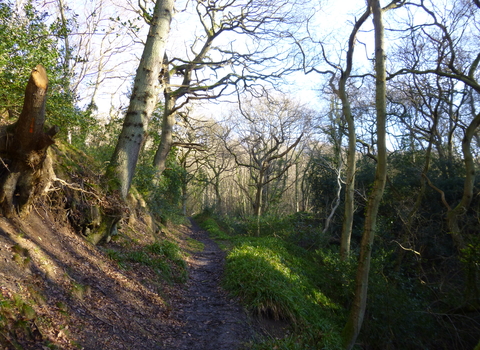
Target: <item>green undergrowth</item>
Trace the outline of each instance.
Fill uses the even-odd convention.
[[[273,349],[297,350],[320,349],[341,349],[340,336],[346,321],[353,297],[357,264],[355,253],[346,261],[340,261],[337,246],[330,244],[328,237],[322,237],[322,233],[314,218],[301,214],[278,218],[264,218],[261,222],[261,236],[255,236],[251,220],[237,221],[231,218],[215,219],[212,215],[204,214],[195,217],[200,226],[210,232],[211,237],[222,242],[228,250],[223,285],[231,294],[239,298],[251,312],[268,318],[283,320],[290,324],[290,328],[283,338],[268,338],[263,342],[252,345],[252,349],[262,350]],[[436,330],[434,315],[420,311],[428,309],[429,293],[427,287],[413,279],[394,270],[395,256],[390,252],[377,248],[373,255],[369,286],[368,308],[358,341],[370,348],[381,349],[391,347],[405,349],[436,348],[438,343],[434,340],[441,336]]]
[[[35,309],[36,306],[45,304],[45,299],[39,292],[32,288],[28,287],[30,298],[24,298],[18,294],[12,293],[3,288],[0,294],[0,349],[13,349],[17,350],[28,349],[37,349],[39,345],[43,349],[60,349],[50,341],[44,334],[45,329],[50,328],[50,322],[46,317],[38,315]]]
[[[242,234],[227,233],[212,217],[199,216],[195,218],[202,227],[210,232],[212,238],[217,239],[228,240],[231,244],[226,261],[226,269],[223,284],[225,289],[235,296],[239,298],[252,313],[276,320],[286,321],[291,325],[291,329],[283,339],[266,339],[261,343],[252,345],[254,349],[339,349],[340,326],[344,315],[344,310],[338,303],[325,293],[321,287],[323,281],[319,278],[315,259],[315,254],[277,237],[268,236],[254,237]]]
[[[337,332],[342,313],[342,309],[335,301],[325,294],[317,284],[316,270],[311,257],[302,249],[285,242],[276,237],[245,237],[238,240],[227,256],[226,275],[223,286],[234,295],[240,298],[252,312],[275,319],[285,320],[291,323],[293,334],[280,341],[274,340],[275,347],[285,343],[294,345],[289,349],[314,349],[327,347],[334,349],[339,335]],[[273,345],[269,342],[263,346]]]
[[[171,282],[184,283],[187,278],[187,266],[179,247],[176,243],[165,239],[139,248],[128,250],[104,249],[109,258],[117,262],[123,269],[129,269],[132,264],[140,264],[152,269],[167,282]]]

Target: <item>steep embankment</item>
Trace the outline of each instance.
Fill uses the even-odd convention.
[[[0,217],[1,272],[3,301],[1,345],[5,348],[42,349],[42,345],[68,349],[123,349],[158,349],[163,330],[172,321],[165,316],[168,310],[165,298],[160,297],[157,290],[143,282],[150,276],[147,271],[131,269],[124,270],[104,253],[64,226],[57,224],[49,211],[39,208],[23,221],[9,221]]]
[[[219,286],[223,263],[223,253],[208,237],[206,233],[188,225],[165,227],[153,220],[140,196],[132,196],[124,218],[120,223],[118,232],[110,241],[99,246],[92,245],[85,236],[94,230],[98,212],[108,216],[108,209],[119,205],[113,199],[101,193],[97,175],[79,160],[86,156],[55,148],[56,175],[64,180],[54,181],[55,187],[36,203],[31,213],[23,219],[7,219],[0,216],[0,349],[83,349],[87,350],[112,349],[152,350],[157,349],[206,349],[224,350],[237,349],[253,336],[242,308],[229,299]]]
[[[43,349],[47,347],[65,349],[226,349],[235,349],[252,339],[253,333],[243,309],[230,298],[219,286],[223,263],[223,253],[204,231],[186,226],[154,233],[140,220],[136,220],[135,226],[124,225],[117,239],[101,248],[94,246],[55,219],[45,207],[39,207],[25,220],[15,222],[0,217],[0,269],[2,300],[0,344],[3,349]],[[177,246],[182,246],[189,255],[186,259],[189,277],[184,285],[181,281],[185,275],[180,258],[182,253]]]

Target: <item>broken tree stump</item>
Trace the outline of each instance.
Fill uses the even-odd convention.
[[[32,71],[26,87],[23,109],[17,121],[0,131],[0,207],[4,216],[11,217],[17,213],[22,214],[28,213],[35,198],[43,192],[48,185],[52,176],[51,162],[47,157],[47,148],[54,143],[53,137],[58,131],[58,127],[54,126],[46,132],[44,131],[45,113],[45,107],[48,85],[48,80],[45,68],[41,65],[37,65]]]

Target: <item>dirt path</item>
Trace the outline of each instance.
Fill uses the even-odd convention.
[[[192,221],[190,237],[204,244],[204,250],[200,252],[193,252],[188,261],[189,265],[189,278],[184,291],[171,301],[172,312],[171,316],[179,321],[177,327],[171,331],[171,338],[163,341],[168,349],[185,350],[224,350],[247,349],[249,341],[253,340],[254,331],[243,308],[237,303],[229,298],[225,291],[220,286],[224,264],[225,254],[214,241],[209,238],[207,233],[198,227],[196,223]]]
[[[29,323],[35,337],[30,334],[12,334],[3,339],[0,334],[0,349],[10,349],[19,348],[12,345],[16,340],[26,350],[46,349],[45,344],[52,343],[63,350],[232,350],[249,349],[248,342],[254,338],[254,330],[262,327],[252,327],[243,308],[229,297],[220,286],[224,265],[225,253],[193,221],[191,227],[180,227],[180,236],[192,238],[204,244],[204,251],[191,251],[188,260],[189,278],[187,284],[166,284],[159,282],[157,273],[141,264],[132,263],[125,269],[115,259],[107,258],[104,251],[121,252],[124,246],[112,243],[102,249],[97,249],[62,224],[56,225],[46,211],[43,215],[31,215],[28,221],[14,222],[0,217],[0,297],[12,299],[12,293],[21,293],[23,300],[32,300],[39,318]],[[30,265],[26,267],[13,261],[14,247],[21,247],[31,255]]]

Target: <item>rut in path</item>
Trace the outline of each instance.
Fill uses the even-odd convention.
[[[189,278],[184,293],[178,299],[172,300],[172,317],[179,321],[179,326],[174,329],[172,337],[164,343],[169,349],[184,350],[224,350],[247,349],[249,341],[253,340],[255,333],[247,315],[242,307],[236,302],[230,299],[228,295],[220,286],[225,258],[225,254],[214,241],[208,237],[208,233],[200,229],[192,219],[191,238],[204,243],[204,250],[200,252],[193,252],[189,260]]]

